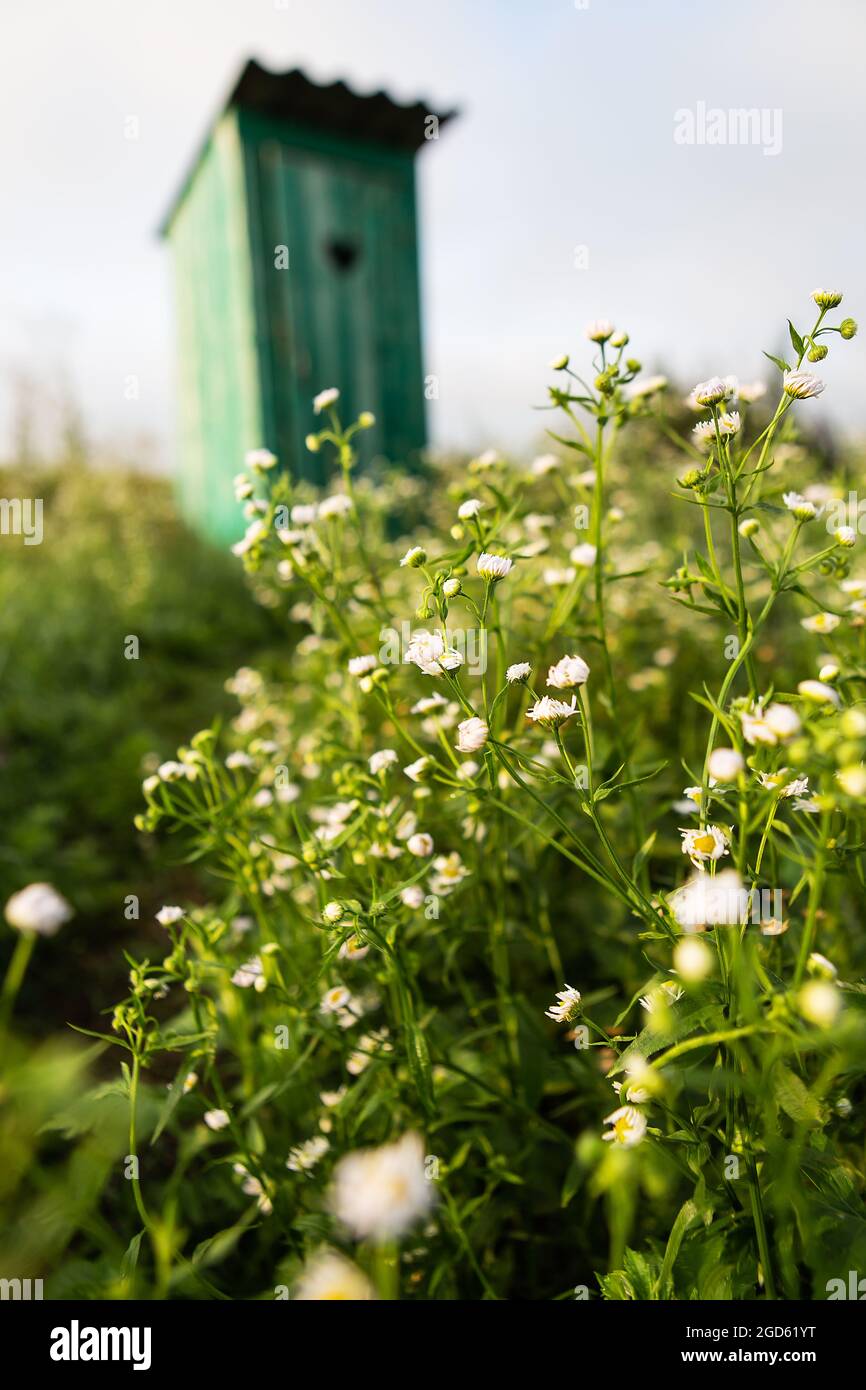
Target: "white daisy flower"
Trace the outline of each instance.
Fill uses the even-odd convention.
[[[684,994],[685,990],[674,981],[663,981],[648,994],[641,997],[639,1002],[646,1012],[652,1014],[662,1008],[666,1008],[680,1000]]]
[[[642,1141],[646,1134],[647,1122],[645,1115],[631,1104],[620,1107],[605,1118],[604,1123],[612,1128],[602,1136],[605,1141],[612,1141],[626,1148],[634,1147]]]
[[[485,746],[489,737],[489,727],[485,721],[474,716],[461,722],[458,726],[458,740],[455,746],[460,753],[475,753]]]
[[[800,719],[793,707],[774,702],[764,711],[760,705],[755,705],[749,710],[742,711],[740,716],[743,735],[747,742],[753,746],[761,744],[773,746],[780,742],[787,742],[798,733],[801,727]]]
[[[783,786],[780,792],[780,796],[786,798],[801,797],[809,791],[809,782],[808,777],[801,777],[795,779]]]
[[[160,908],[155,915],[157,921],[163,926],[167,926],[175,923],[180,920],[184,915],[184,910],[179,906],[171,905],[167,905]]]
[[[414,856],[422,858],[426,858],[433,854],[434,842],[430,834],[423,832],[418,832],[409,837],[406,843],[407,850]]]
[[[276,456],[271,451],[264,448],[259,448],[247,452],[245,458],[245,467],[260,471],[266,471],[275,467],[278,461]]]
[[[673,951],[673,964],[678,976],[688,983],[694,984],[704,980],[712,971],[714,959],[713,953],[699,936],[687,935],[678,942]]]
[[[241,1187],[243,1192],[247,1195],[256,1197],[259,1210],[265,1215],[269,1215],[273,1209],[271,1199],[262,1184],[261,1180],[251,1174],[242,1163],[236,1162],[233,1166],[233,1170],[242,1180]]]
[[[228,755],[225,760],[225,766],[231,770],[248,769],[254,767],[254,762],[251,756],[247,753],[241,750],[235,750]]]
[[[720,747],[714,749],[710,756],[708,763],[708,770],[711,776],[722,782],[730,782],[735,781],[744,768],[744,759],[737,749]]]
[[[396,751],[392,749],[384,749],[376,752],[369,759],[369,768],[371,773],[375,775],[396,764],[399,760]]]
[[[765,383],[760,381],[755,381],[750,383],[738,383],[736,395],[741,402],[748,403],[752,403],[762,398],[766,393],[767,388]]]
[[[692,393],[692,397],[697,404],[702,407],[718,404],[729,397],[729,385],[720,377],[716,376],[695,386]]]
[[[574,565],[579,568],[592,568],[595,564],[597,553],[597,548],[589,542],[576,545],[570,551],[569,558]]]
[[[350,513],[353,505],[351,498],[342,492],[323,499],[319,506],[319,514],[320,518],[326,519]]]
[[[325,1108],[333,1108],[340,1104],[348,1093],[348,1088],[345,1084],[334,1090],[324,1091],[320,1092],[319,1098]]]
[[[194,780],[197,774],[194,768],[178,761],[169,760],[159,765],[156,775],[163,781],[169,782],[183,779]]]
[[[692,434],[695,445],[701,449],[708,450],[712,447],[716,440],[716,435],[715,426],[713,421],[700,421],[693,426]]]
[[[839,693],[830,685],[819,680],[810,679],[799,682],[797,688],[800,695],[812,703],[821,704],[830,704],[838,707],[840,703]]]
[[[605,319],[598,319],[590,322],[585,329],[585,335],[588,340],[600,344],[607,342],[613,335],[615,331],[614,325]]]
[[[291,1148],[286,1163],[287,1169],[294,1172],[309,1172],[316,1166],[328,1151],[330,1147],[330,1141],[323,1135],[317,1135]]]
[[[651,396],[667,388],[669,379],[662,375],[655,375],[644,379],[643,381],[632,383],[628,390],[629,399],[637,400]]]
[[[349,660],[347,668],[349,673],[355,677],[359,677],[369,673],[377,667],[378,663],[377,657],[371,654],[363,654],[354,657]]]
[[[261,992],[266,986],[262,962],[258,955],[249,960],[235,971],[231,978],[233,984],[241,988],[253,987],[257,992]]]
[[[783,502],[786,508],[793,513],[797,519],[803,521],[810,520],[816,517],[818,513],[817,506],[800,494],[795,492],[785,492],[783,496]]]
[[[840,992],[830,982],[816,979],[805,985],[799,994],[799,1008],[806,1020],[821,1028],[830,1028],[837,1019],[842,1003]]]
[[[576,571],[572,566],[565,568],[546,568],[543,572],[542,578],[545,585],[552,588],[557,587],[566,587],[575,579]]]
[[[419,885],[409,885],[400,891],[399,897],[402,903],[411,909],[416,910],[423,906],[425,898],[424,891]]]
[[[428,714],[441,707],[447,706],[448,702],[444,696],[437,692],[430,696],[424,697],[416,702],[411,708],[410,712],[414,714]]]
[[[526,680],[531,674],[531,664],[528,662],[513,663],[506,669],[505,676],[506,682],[510,684]]]
[[[826,979],[836,979],[838,976],[838,969],[827,957],[817,952],[812,952],[809,956],[807,962],[807,967],[812,974],[818,975]]]
[[[820,612],[802,619],[801,626],[807,631],[818,634],[827,634],[832,632],[839,626],[841,619],[838,615],[827,612]]]
[[[459,854],[455,851],[446,856],[440,855],[433,860],[433,866],[434,872],[430,879],[430,886],[433,892],[441,896],[445,896],[453,890],[470,872],[463,863]]]
[[[482,509],[483,504],[478,498],[473,498],[465,501],[458,507],[458,518],[461,520],[469,520],[476,517]]]
[[[497,581],[504,579],[509,573],[513,566],[513,562],[510,558],[486,552],[482,552],[479,556],[476,565],[477,573],[486,580]]]
[[[559,1023],[573,1022],[580,1014],[581,996],[579,991],[566,983],[563,990],[557,992],[555,996],[556,1002],[545,1012],[545,1016]]]
[[[548,696],[542,696],[526,712],[526,717],[546,728],[556,728],[560,726],[577,712],[577,703],[576,696],[572,697],[571,704]]]
[[[719,825],[708,825],[697,828],[681,828],[680,832],[683,838],[682,852],[687,854],[695,867],[701,870],[707,861],[717,861],[729,852],[730,839],[728,833]]]
[[[866,767],[862,763],[847,766],[841,769],[836,775],[839,785],[846,794],[855,798],[860,799],[866,796]]]
[[[702,871],[694,875],[669,897],[669,906],[680,927],[687,933],[699,931],[706,927],[740,924],[746,920],[749,908],[749,893],[736,869],[723,869],[712,876]]]
[[[73,915],[73,909],[63,896],[49,883],[37,882],[29,885],[15,893],[8,900],[4,909],[7,922],[16,930],[52,938]]]
[[[293,1294],[295,1301],[372,1301],[376,1299],[376,1294],[370,1282],[361,1270],[341,1255],[331,1251],[323,1251],[313,1257],[304,1268]]]
[[[342,944],[338,953],[338,958],[356,962],[364,959],[369,952],[369,946],[363,941],[361,937],[356,936],[348,938]]]
[[[211,1109],[206,1111],[203,1117],[205,1125],[213,1131],[217,1132],[228,1126],[230,1122],[230,1118],[227,1112],[223,1109]]]
[[[825,383],[811,373],[799,371],[793,371],[784,373],[783,382],[783,390],[789,396],[798,399],[804,399],[816,397],[822,393],[825,388]]]
[[[423,780],[429,771],[431,764],[430,758],[423,756],[412,763],[404,767],[403,771],[406,776],[414,782],[419,783]]]
[[[419,1135],[407,1132],[398,1142],[374,1149],[359,1150],[342,1158],[335,1168],[331,1198],[335,1214],[356,1239],[372,1239],[379,1242],[396,1239],[428,1213],[434,1202],[434,1189],[426,1174],[424,1148]]]
[[[562,657],[556,664],[550,667],[546,684],[549,688],[560,689],[571,689],[581,686],[586,683],[590,673],[589,665],[577,654]]]
[[[533,475],[537,477],[546,476],[560,467],[560,459],[554,454],[548,453],[535,457],[530,466],[530,470]]]
[[[323,390],[316,395],[313,400],[313,405],[314,413],[318,415],[330,407],[336,404],[340,397],[340,390],[334,386]]]
[[[440,632],[431,633],[424,631],[419,631],[413,635],[406,649],[405,661],[414,664],[425,674],[435,676],[441,675],[445,671],[453,671],[463,664],[463,656],[453,648],[447,647]]]
[[[423,547],[419,546],[413,546],[408,549],[400,561],[400,567],[420,568],[426,563],[427,555]]]
[[[350,1003],[352,998],[350,990],[342,985],[336,985],[328,989],[322,997],[320,1003],[320,1011],[324,1014],[335,1014],[346,1008]]]

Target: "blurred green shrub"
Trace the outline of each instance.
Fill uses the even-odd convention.
[[[239,661],[278,643],[285,623],[252,602],[236,561],[198,540],[177,520],[170,486],[164,479],[124,472],[95,472],[80,466],[38,473],[10,467],[0,472],[0,496],[43,498],[44,536],[41,545],[25,545],[21,536],[0,537],[0,816],[4,829],[0,851],[0,896],[4,902],[13,891],[34,880],[52,880],[75,906],[76,921],[41,953],[39,971],[31,971],[18,1007],[19,1027],[43,1033],[71,1021],[90,1023],[125,965],[117,946],[132,942],[179,873],[168,854],[134,832],[131,819],[140,806],[140,782],[151,764],[168,755],[191,727],[232,707],[222,683]],[[140,925],[124,918],[124,899],[132,893],[141,897]],[[0,969],[4,968],[13,943],[7,932],[0,933]],[[125,639],[138,638],[139,659],[125,659]],[[196,892],[188,870],[183,870],[183,885]],[[88,999],[78,983],[70,990],[68,980],[87,981]]]

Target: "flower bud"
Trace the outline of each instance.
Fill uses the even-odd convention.
[[[713,954],[699,936],[689,935],[680,940],[674,949],[673,956],[674,968],[681,979],[688,983],[699,983],[711,973],[713,966]]]
[[[427,561],[427,553],[421,546],[414,546],[409,549],[403,557],[400,562],[401,567],[419,568],[425,565]]]
[[[744,520],[739,524],[738,529],[739,534],[744,538],[748,538],[756,534],[760,528],[759,522],[756,518],[752,517]]]
[[[834,985],[827,981],[816,979],[805,985],[799,995],[799,1007],[804,1018],[819,1027],[828,1028],[835,1022],[841,1007],[841,997]]]
[[[362,411],[358,419],[358,424],[361,429],[367,429],[371,428],[375,425],[376,421],[375,415],[369,411]]]
[[[841,291],[833,290],[815,289],[812,294],[812,297],[817,306],[823,309],[828,309],[837,307],[842,301],[843,295]]]
[[[305,444],[308,451],[314,453],[318,452],[320,448],[320,440],[318,435],[311,433],[305,437]]]
[[[828,349],[826,345],[822,344],[817,344],[808,352],[808,360],[811,362],[817,362],[822,360],[828,355]]]
[[[452,598],[458,596],[462,591],[462,586],[461,581],[457,578],[450,578],[443,583],[442,588],[443,594],[448,598]]]
[[[564,354],[553,359],[550,364],[551,369],[556,371],[565,370],[568,366],[569,362],[569,358],[568,354]]]
[[[847,318],[842,321],[839,329],[841,337],[846,340],[850,340],[857,334],[858,328],[857,322],[852,318]]]

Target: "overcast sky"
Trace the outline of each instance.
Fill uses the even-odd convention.
[[[847,311],[866,320],[866,260],[863,250],[866,4],[859,0],[729,0],[724,4],[659,0],[176,0],[1,0],[2,256],[0,260],[0,450],[7,451],[21,379],[35,380],[45,416],[64,393],[79,399],[93,437],[134,449],[143,431],[153,436],[152,457],[170,467],[174,451],[173,334],[168,255],[154,229],[202,132],[247,55],[278,68],[298,65],[322,82],[343,76],[362,93],[383,86],[399,99],[460,106],[463,115],[419,156],[426,368],[440,377],[440,400],[430,408],[431,433],[438,443],[526,448],[537,434],[549,358],[579,347],[586,320],[603,314],[631,332],[633,349],[651,367],[665,366],[691,383],[714,370],[752,376],[761,370],[760,348],[777,349],[788,313],[804,326],[815,285],[845,288]],[[765,113],[765,133],[755,144],[678,144],[676,112],[698,113],[758,107]],[[829,361],[823,409],[846,425],[866,425],[863,344],[859,338]],[[134,373],[142,384],[138,402],[124,399],[124,380]],[[139,120],[139,140],[123,137],[129,116]]]

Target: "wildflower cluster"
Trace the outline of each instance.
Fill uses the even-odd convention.
[[[145,1075],[170,1082],[154,1131],[188,1133],[187,1163],[208,1170],[229,1233],[260,1223],[256,1278],[305,1298],[520,1296],[526,1240],[539,1242],[534,1296],[553,1297],[582,1280],[609,1297],[797,1297],[830,1266],[821,1211],[845,1207],[866,1259],[866,1215],[848,1116],[864,1071],[863,948],[852,927],[864,880],[866,578],[855,578],[857,530],[845,523],[819,535],[833,492],[815,473],[796,420],[824,386],[808,369],[857,326],[825,321],[842,296],[816,290],[817,320],[779,360],[779,402],[767,412],[762,385],[719,375],[697,385],[685,406],[628,351],[628,335],[604,320],[588,326],[590,369],[555,360],[548,449],[525,468],[492,453],[386,482],[354,478],[354,436],[371,418],[343,427],[336,388],[315,398],[326,424],[307,447],[334,460],[334,484],[318,495],[257,450],[235,483],[249,526],[236,548],[263,603],[285,605],[299,633],[287,670],[272,675],[242,668],[228,683],[239,709],[228,730],[204,729],[145,782],[141,831],[180,834],[187,852],[211,866],[221,891],[208,905],[164,905],[162,959],[131,962],[130,994],[113,1013],[113,1038],[125,1051],[134,1130]],[[136,1197],[162,1285],[194,1283],[168,1210],[151,1208],[145,1162]],[[634,457],[655,470],[640,503],[626,484]],[[684,454],[679,510],[668,494],[674,458]],[[182,1055],[172,1079],[161,1072],[166,1053]],[[604,1228],[580,1215],[599,1202]]]

